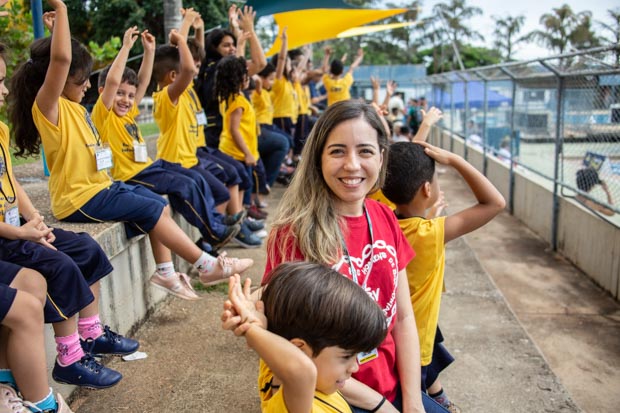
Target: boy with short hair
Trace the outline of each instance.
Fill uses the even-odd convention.
[[[114,178],[133,184],[140,184],[159,194],[167,194],[173,208],[184,216],[189,223],[198,228],[202,236],[202,244],[209,244],[214,250],[224,245],[239,232],[239,225],[225,225],[222,216],[215,211],[215,203],[210,187],[200,174],[176,164],[160,159],[154,162],[147,156],[145,143],[135,120],[139,113],[138,107],[150,82],[155,49],[155,41],[152,35],[145,31],[141,35],[145,53],[138,76],[131,68],[125,67],[128,54],[139,33],[134,26],[126,31],[121,50],[112,65],[101,72],[99,78],[99,90],[100,96],[93,109],[93,120],[103,141],[110,145],[115,161],[111,171]],[[202,245],[203,250],[209,247]]]
[[[407,267],[407,272],[420,343],[423,390],[450,411],[460,411],[446,396],[437,378],[438,373],[453,360],[442,346],[437,347],[439,309],[444,283],[445,244],[486,224],[505,208],[505,200],[488,179],[461,157],[450,152],[423,142],[410,143],[401,142],[391,144],[388,157],[387,176],[383,189],[384,195],[396,205],[395,213],[398,217],[400,226],[409,242],[416,252],[416,256]],[[434,162],[454,167],[466,182],[478,200],[478,204],[452,215],[425,218],[428,211],[440,197],[440,190]],[[448,361],[442,365],[435,364],[434,347],[448,355]]]
[[[229,299],[224,306],[225,310],[222,315],[223,327],[245,337],[248,344],[261,357],[259,377],[259,384],[262,412],[295,413],[300,412],[352,412],[339,390],[358,368],[359,353],[368,352],[377,347],[385,338],[387,330],[386,318],[379,306],[370,298],[366,292],[352,281],[325,265],[305,262],[284,263],[272,270],[269,284],[263,289],[261,300],[255,304],[250,298],[251,281],[247,279],[242,289],[239,275],[229,278]]]
[[[323,63],[323,69],[324,73],[322,80],[327,92],[327,105],[329,106],[339,101],[350,99],[350,88],[354,81],[353,72],[360,64],[364,56],[363,49],[359,48],[356,57],[350,66],[347,72],[343,77],[344,66],[343,61],[336,59],[332,60],[331,64],[328,63],[331,55],[331,48],[326,47]]]

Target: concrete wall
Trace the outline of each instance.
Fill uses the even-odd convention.
[[[560,198],[557,234],[558,251],[607,291],[616,299],[620,299],[620,229],[607,221],[591,212],[572,199]],[[553,192],[550,185],[534,177],[533,173],[517,169],[514,173],[514,190],[510,194],[510,167],[493,156],[487,156],[487,176],[509,203],[512,195],[513,215],[548,243],[552,242]],[[463,139],[452,135],[447,131],[435,128],[429,141],[446,149],[450,149],[450,140],[453,139],[453,152],[462,156],[464,151]],[[468,149],[468,159],[478,170],[483,171],[483,154],[471,145]]]

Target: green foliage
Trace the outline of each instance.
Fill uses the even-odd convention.
[[[105,67],[113,61],[118,53],[119,50],[122,45],[121,37],[114,36],[107,41],[100,45],[91,40],[88,44],[88,47],[92,56],[94,60],[94,70]]]

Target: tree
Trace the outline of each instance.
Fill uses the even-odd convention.
[[[620,8],[615,9],[611,9],[607,10],[608,15],[611,21],[610,23],[599,21],[596,23],[603,29],[604,33],[601,37],[601,41],[616,45],[620,44]],[[617,47],[614,52],[615,54],[615,64],[620,67],[620,51]]]
[[[569,5],[565,4],[558,8],[553,8],[551,13],[543,14],[540,19],[540,24],[544,26],[543,30],[534,30],[527,35],[526,39],[535,41],[540,44],[550,49],[562,54],[568,51],[570,46],[579,46],[588,43],[593,43],[594,39],[586,39],[589,34],[591,15],[590,11],[583,11],[575,14]],[[574,45],[572,41],[576,42]]]
[[[504,61],[511,61],[514,50],[517,43],[524,41],[524,37],[516,38],[523,26],[525,19],[525,15],[520,15],[515,17],[511,16],[508,16],[504,18],[496,16],[492,16],[496,24],[496,27],[494,31],[495,40],[494,45],[498,50]]]
[[[484,40],[484,37],[478,32],[471,29],[467,21],[473,17],[483,14],[482,8],[468,6],[465,0],[452,0],[448,3],[437,3],[433,9],[436,21],[444,28],[452,45],[452,51],[447,51],[448,56],[453,57],[451,58],[453,68],[455,61],[461,62],[459,50],[462,45],[464,40]]]

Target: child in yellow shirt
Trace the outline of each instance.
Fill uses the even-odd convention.
[[[258,384],[261,401],[261,411],[267,413],[307,412],[322,413],[343,413],[352,411],[340,392],[351,375],[359,369],[359,354],[376,348],[386,336],[387,324],[385,316],[379,307],[366,292],[352,281],[325,265],[313,263],[296,262],[281,264],[272,271],[270,281],[262,293],[261,301],[255,304],[250,298],[250,279],[242,286],[238,274],[231,278],[229,284],[229,299],[224,305],[222,327],[245,337],[248,344],[261,357]],[[382,401],[378,408],[386,402]]]
[[[422,375],[422,390],[451,412],[460,411],[447,397],[438,378],[439,372],[454,360],[441,344],[442,339],[438,326],[439,309],[444,282],[445,244],[486,224],[504,209],[505,202],[503,197],[484,175],[459,156],[422,141],[417,143],[401,142],[392,144],[389,149],[387,175],[383,190],[384,195],[396,205],[395,213],[399,220],[399,224],[411,246],[416,250],[416,257],[407,265],[407,274],[420,344]],[[440,196],[440,190],[435,168],[435,161],[454,167],[464,179],[478,200],[478,204],[452,215],[426,218],[427,211],[436,203]]]
[[[330,47],[326,47],[323,63],[323,70],[325,73],[322,78],[323,83],[327,92],[327,105],[329,106],[339,101],[350,99],[350,88],[354,81],[353,72],[360,64],[364,56],[363,49],[358,49],[357,56],[343,77],[344,66],[343,61],[336,59],[332,60],[330,65],[329,60],[332,52]]]

